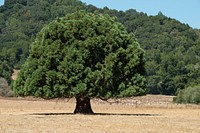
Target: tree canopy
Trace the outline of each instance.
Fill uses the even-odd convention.
[[[144,50],[141,49],[133,34],[129,34],[125,29],[123,25],[107,15],[101,15],[82,12],[77,12],[61,18],[58,18],[43,28],[34,41],[31,46],[30,55],[22,68],[14,84],[14,90],[16,95],[25,96],[31,95],[45,98],[68,97],[86,97],[90,98],[97,97],[103,98],[120,97],[128,97],[142,95],[146,94],[147,90],[145,85]]]

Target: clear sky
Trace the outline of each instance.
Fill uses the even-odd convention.
[[[102,8],[106,6],[112,9],[122,10],[124,11],[130,9],[135,9],[140,12],[144,12],[148,14],[149,15],[156,15],[160,11],[165,15],[171,18],[174,18],[182,22],[183,23],[189,24],[191,27],[200,29],[200,0],[80,0],[83,2],[87,4],[91,4],[96,6]]]
[[[3,5],[4,4],[4,0],[0,0],[0,5]]]
[[[80,0],[83,2],[87,4],[91,4],[96,6],[102,8],[106,6],[112,9],[122,10],[124,11],[130,9],[135,9],[140,12],[144,12],[148,14],[149,15],[155,15],[160,11],[165,15],[169,17],[174,18],[182,22],[182,23],[189,24],[191,27],[200,29],[200,0]],[[3,5],[4,1],[5,0],[0,0],[0,5]]]

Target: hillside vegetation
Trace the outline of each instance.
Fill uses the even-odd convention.
[[[0,77],[4,77],[10,85],[12,83],[11,76],[13,68],[20,69],[29,54],[29,48],[37,33],[47,24],[56,18],[64,16],[67,14],[80,10],[85,10],[89,12],[98,12],[104,14],[108,14],[113,17],[117,18],[119,22],[123,23],[128,31],[134,33],[141,47],[146,50],[146,64],[147,84],[147,88],[149,88],[149,93],[173,95],[180,90],[190,86],[197,85],[200,81],[200,31],[178,21],[167,17],[160,12],[155,16],[148,16],[147,14],[131,9],[124,12],[124,11],[111,10],[107,7],[100,9],[92,5],[87,5],[77,0],[31,0],[33,1],[25,0],[5,0],[5,4],[0,7]]]

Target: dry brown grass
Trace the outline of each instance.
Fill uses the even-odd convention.
[[[9,98],[11,99],[0,98],[0,132],[3,133],[62,133],[66,132],[73,133],[86,133],[90,132],[95,133],[127,133],[131,132],[142,133],[185,133],[200,133],[200,105],[176,105],[171,103],[173,97],[161,96],[155,96],[147,95],[149,96],[128,99],[112,100],[108,101],[111,103],[103,102],[97,99],[92,100],[92,105],[94,112],[99,113],[95,115],[73,115],[72,113],[75,107],[75,103],[74,99],[66,99],[46,100],[30,98]]]

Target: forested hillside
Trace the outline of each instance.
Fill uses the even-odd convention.
[[[57,17],[65,16],[66,14],[81,10],[85,10],[91,12],[98,12],[104,14],[109,14],[109,15],[117,18],[119,22],[123,23],[129,32],[133,32],[138,40],[142,48],[146,50],[146,62],[147,82],[147,86],[150,90],[150,93],[159,94],[167,94],[171,95],[175,94],[177,90],[182,89],[189,86],[198,84],[200,80],[200,31],[192,28],[176,20],[167,17],[160,12],[155,16],[148,16],[147,14],[131,9],[124,12],[123,11],[111,10],[108,8],[99,9],[92,5],[87,5],[77,0],[5,0],[5,4],[0,7],[0,77],[4,77],[11,85],[11,74],[13,69],[19,69],[26,59],[29,54],[29,47],[36,35],[44,26]]]
[[[80,1],[72,0],[41,0],[5,0],[5,5],[0,7],[0,60],[0,76],[5,77],[10,85],[12,79],[10,78],[11,74],[13,68],[18,69],[22,65],[29,54],[29,46],[34,39],[37,32],[39,32],[43,26],[51,21],[57,17],[64,16],[65,14],[74,12],[78,10],[83,10],[85,6]]]

